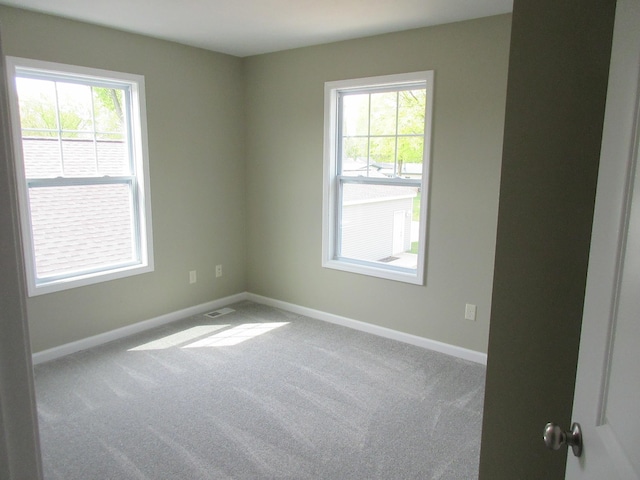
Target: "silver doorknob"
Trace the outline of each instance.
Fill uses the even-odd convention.
[[[562,430],[559,426],[553,423],[547,423],[544,430],[544,442],[548,449],[557,450],[563,445],[571,446],[573,453],[576,457],[581,457],[583,445],[581,429],[579,423],[573,423],[570,431],[566,432]]]

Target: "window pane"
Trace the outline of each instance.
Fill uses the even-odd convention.
[[[61,129],[68,132],[68,136],[72,138],[74,136],[73,132],[93,132],[93,114],[91,90],[91,86],[60,82],[56,82]]]
[[[419,188],[414,186],[401,186],[371,185],[344,183],[341,210],[341,257],[358,260],[415,269],[417,265],[417,248],[419,237],[419,211],[420,205]]]
[[[379,93],[371,94],[370,131],[370,135],[396,135],[397,99],[397,92],[387,92],[385,93]]]
[[[368,135],[369,123],[369,94],[358,94],[356,95],[345,95],[343,98],[343,136],[353,136]]]
[[[397,156],[398,162],[398,175],[407,178],[422,178],[423,160],[424,137],[422,136],[410,137],[398,137],[398,152]]]
[[[396,142],[396,137],[373,137],[370,141],[370,162],[379,169],[379,172],[384,174],[387,176],[394,176],[394,170]]]
[[[96,159],[95,144],[92,134],[82,133],[75,133],[69,134],[62,132],[62,148],[64,175],[66,177],[83,177],[96,176]]]
[[[93,87],[93,101],[95,116],[95,128],[97,132],[104,133],[113,133],[122,136],[124,132],[124,91],[121,89],[111,88]]]
[[[343,138],[342,151],[341,174],[352,176],[367,176],[368,152],[368,139],[358,137]]]
[[[415,90],[403,91],[399,92],[398,131],[399,134],[424,134],[425,113],[426,95],[426,90],[422,89]]]
[[[125,90],[117,88],[110,88],[94,87],[93,89],[97,144],[96,150],[99,175],[109,175],[114,176],[127,175],[131,173],[128,148],[126,144],[125,119]]]
[[[129,157],[128,146],[123,138],[119,139],[101,139],[102,136],[99,135],[96,145],[98,164],[98,170],[100,175],[106,175],[115,176],[128,175],[132,172],[129,163]]]
[[[133,215],[130,188],[128,184],[98,185],[30,188],[29,193],[37,278],[41,278],[114,265],[123,264],[136,260],[133,238]]]
[[[58,136],[55,132],[58,128],[56,109],[56,98],[55,85],[53,81],[38,80],[26,78],[16,78],[16,84],[19,100],[19,104],[21,124],[22,129],[32,129],[41,130],[37,133],[29,131],[28,136]],[[46,132],[46,130],[53,130],[54,132]]]
[[[27,179],[36,178],[54,178],[62,175],[62,165],[60,151],[60,141],[56,138],[49,138],[37,137],[23,137],[22,142],[23,157],[25,170],[25,175]]]

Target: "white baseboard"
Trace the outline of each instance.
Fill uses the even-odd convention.
[[[356,320],[266,297],[246,292],[241,293],[173,312],[150,319],[56,347],[33,354],[33,364],[38,364],[49,361],[83,350],[94,347],[198,314],[224,307],[234,303],[246,300],[278,308],[309,317],[398,341],[446,354],[481,364],[486,365],[487,361],[487,355],[483,353],[448,344]]]
[[[487,354],[480,352],[410,334],[352,319],[309,308],[270,298],[250,293],[247,293],[246,299],[258,303],[278,308],[302,315],[332,323],[368,333],[406,343],[485,365],[487,364]]]
[[[94,347],[138,333],[195,315],[200,314],[226,306],[247,299],[247,293],[241,293],[173,312],[97,335],[69,343],[33,354],[32,360],[34,365],[52,360],[83,350]]]

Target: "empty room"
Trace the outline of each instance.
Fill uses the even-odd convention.
[[[4,290],[19,314],[25,354],[2,377],[25,388],[0,388],[7,478],[82,479],[396,479],[541,478],[562,478],[567,453],[550,453],[540,438],[546,421],[568,422],[572,400],[607,75],[614,8],[586,7],[581,23],[599,25],[603,51],[584,91],[595,91],[593,111],[570,114],[597,133],[585,144],[586,129],[567,128],[593,163],[583,177],[550,184],[546,195],[563,199],[575,190],[577,201],[526,227],[523,214],[535,200],[518,198],[513,163],[529,162],[532,183],[548,174],[537,170],[535,155],[506,155],[524,143],[509,135],[509,119],[522,113],[517,100],[530,101],[521,84],[510,82],[535,69],[513,53],[527,42],[555,49],[536,39],[537,9],[517,11],[510,0],[474,2],[235,2],[93,2],[0,0],[0,35],[3,59],[3,141],[7,158],[7,220],[17,236],[14,290]],[[517,295],[544,295],[543,288],[518,286],[518,258],[548,266],[545,276],[531,275],[545,286],[550,274],[579,286],[570,296],[567,358],[573,362],[560,398],[549,408],[534,391],[542,363],[530,382],[508,367],[528,349],[527,335],[546,338],[552,317],[533,327],[519,311],[535,300],[516,300]],[[510,391],[487,389],[511,377],[521,410],[531,413],[531,438],[499,463],[498,421]],[[509,228],[554,232],[549,244],[507,246]],[[564,8],[550,28],[570,38],[574,9]],[[560,51],[564,58],[590,59],[581,38]],[[569,268],[549,252],[557,248],[563,260],[574,242],[580,245]],[[545,349],[535,341],[522,362],[534,361]],[[531,477],[513,475],[529,454]],[[540,53],[539,72],[556,68]],[[568,112],[548,95],[549,109]],[[573,233],[556,230],[564,222],[571,222]],[[570,125],[569,118],[557,116],[557,125]]]

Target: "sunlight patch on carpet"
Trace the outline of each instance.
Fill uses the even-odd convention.
[[[209,335],[213,332],[230,326],[228,325],[203,325],[190,328],[138,346],[130,349],[127,351],[136,351],[159,350],[175,347],[192,341],[197,338]]]
[[[139,351],[160,350],[174,347],[185,348],[219,347],[236,345],[288,324],[290,322],[267,322],[265,323],[248,323],[229,328],[232,326],[227,324],[219,325],[202,325],[193,327],[135,347],[127,351]],[[210,335],[214,332],[220,332],[213,335]]]
[[[226,330],[183,347],[184,348],[218,347],[225,346],[231,346],[239,344],[245,341],[256,337],[280,327],[288,324],[290,322],[275,322],[271,323],[249,323],[237,326],[233,328]]]

